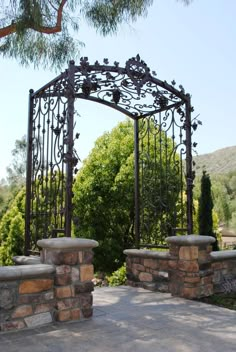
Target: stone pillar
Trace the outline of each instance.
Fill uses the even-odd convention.
[[[41,255],[41,262],[45,264],[53,264],[55,268],[54,291],[56,303],[55,306],[56,310],[55,319],[59,321],[77,320],[79,319],[91,317],[93,312],[92,307],[93,300],[92,299],[93,283],[92,281],[94,272],[92,263],[93,255],[92,248],[99,246],[96,241],[87,239],[63,237],[63,238],[44,239],[37,242],[38,246],[42,248]]]
[[[170,291],[172,295],[187,298],[197,298],[213,295],[213,272],[211,266],[212,259],[210,255],[212,248],[211,244],[216,240],[213,237],[196,235],[187,235],[185,236],[176,236],[167,238],[167,241],[170,245],[170,255],[176,257],[177,263],[176,268],[173,268],[170,272]]]

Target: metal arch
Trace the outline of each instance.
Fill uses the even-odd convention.
[[[192,166],[192,144],[191,139],[192,129],[190,95],[186,94],[182,86],[176,89],[174,81],[170,84],[155,77],[155,72],[150,73],[150,70],[144,61],[138,55],[127,61],[125,67],[120,67],[118,61],[111,66],[106,58],[101,66],[97,61],[92,66],[86,58],[81,58],[80,65],[76,66],[72,60],[68,69],[64,72],[35,92],[30,91],[29,106],[27,179],[26,214],[26,242],[25,252],[29,253],[29,248],[36,248],[37,238],[55,236],[60,232],[70,237],[73,205],[72,206],[72,192],[73,176],[78,157],[74,147],[74,105],[75,99],[83,99],[102,104],[119,111],[134,120],[135,151],[135,219],[136,245],[139,246],[144,225],[140,225],[140,211],[146,212],[147,210],[140,199],[144,197],[142,183],[138,174],[143,170],[143,158],[140,162],[140,157],[142,142],[142,129],[145,125],[144,121],[152,120],[155,125],[156,121],[155,115],[166,120],[161,122],[162,129],[167,136],[170,131],[166,128],[168,118],[166,112],[178,113],[179,119],[179,124],[172,118],[170,124],[172,130],[173,148],[181,151],[181,156],[185,154],[186,162],[185,176],[186,180],[187,207],[185,223],[186,231],[192,233],[192,183],[193,179]],[[176,148],[175,143],[174,128],[177,128],[181,140]],[[183,171],[183,165],[181,165],[181,179],[182,185],[178,192],[184,192]],[[184,228],[183,220],[180,227]],[[51,195],[55,193],[53,200]],[[160,139],[160,135],[155,137]]]
[[[134,119],[141,118],[167,109],[168,105],[182,104],[188,102],[188,96],[181,85],[179,90],[175,88],[175,82],[173,81],[173,85],[169,85],[166,81],[162,81],[151,75],[148,66],[138,57],[130,59],[126,63],[126,67],[119,67],[119,63],[115,61],[114,66],[108,65],[108,61],[104,59],[107,64],[100,65],[97,61],[94,65],[90,65],[87,58],[81,58],[80,65],[76,67],[72,61],[70,66],[74,68],[74,97],[89,100],[109,106],[125,114]],[[46,97],[67,96],[69,88],[68,81],[69,70],[66,71],[44,86],[32,94],[32,98]],[[134,69],[144,71],[135,75]],[[160,91],[159,87],[163,88]]]

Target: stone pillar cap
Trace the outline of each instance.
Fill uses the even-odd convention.
[[[83,238],[82,238],[60,237],[59,238],[43,239],[37,241],[37,244],[39,247],[53,249],[75,249],[92,248],[96,247],[99,245],[97,241]]]
[[[55,272],[55,267],[51,265],[43,264],[34,264],[30,265],[26,265],[10,266],[6,266],[0,267],[0,282],[9,281],[11,280],[31,278],[45,277],[45,275],[51,274]]]
[[[39,256],[29,255],[31,256],[24,256],[18,255],[20,256],[15,256],[12,258],[13,262],[17,265],[26,265],[39,264],[41,263],[40,258]]]
[[[214,237],[210,236],[205,236],[197,235],[191,234],[193,235],[174,236],[166,238],[166,240],[168,243],[177,245],[182,246],[194,246],[205,245],[209,244],[214,243],[216,239]]]

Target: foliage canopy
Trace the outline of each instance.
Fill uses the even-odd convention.
[[[35,67],[42,65],[45,67],[50,65],[54,68],[60,68],[71,58],[76,59],[79,54],[79,50],[83,43],[75,38],[75,33],[78,32],[81,21],[83,18],[102,35],[106,35],[117,32],[119,26],[125,22],[129,23],[135,21],[138,17],[146,15],[149,7],[153,4],[153,0],[115,0],[111,1],[107,0],[52,0],[48,1],[38,0],[0,0],[0,54],[8,58],[16,58],[23,65],[27,65],[33,63]],[[187,4],[192,0],[178,0]]]
[[[147,13],[147,9],[152,5],[153,0],[133,0],[129,1],[119,0],[114,1],[100,0],[52,0],[48,1],[36,0],[0,0],[0,54],[6,57],[15,58],[19,60],[21,64],[26,65],[32,63],[36,66],[42,65],[46,66],[51,65],[59,68],[71,58],[76,58],[83,43],[75,38],[75,32],[78,32],[82,17],[94,28],[103,35],[105,35],[116,32],[120,23],[135,21],[139,16],[143,16]]]
[[[117,269],[123,264],[124,260],[123,250],[134,246],[135,242],[134,235],[134,142],[133,123],[129,120],[119,124],[110,133],[106,133],[97,140],[94,148],[84,163],[82,168],[78,174],[76,180],[74,187],[74,210],[75,220],[74,231],[76,236],[96,239],[99,243],[99,247],[95,249],[95,268],[100,271],[111,272]],[[160,201],[158,197],[160,192],[160,184],[172,182],[175,186],[178,182],[177,176],[174,171],[175,165],[173,162],[169,169],[169,173],[170,177],[166,180],[162,177],[162,170],[156,169],[155,178],[152,172],[147,171],[146,185],[151,203]],[[147,210],[150,215],[153,224],[150,228],[151,234],[156,240],[157,230],[164,217],[168,220],[170,215],[158,208],[155,204],[156,212],[145,207],[145,216]],[[167,197],[171,208],[169,209],[170,214],[174,213],[179,194],[179,188],[177,187],[168,193]],[[151,151],[150,156],[154,153],[155,144],[151,143],[149,139],[144,139],[143,142]],[[168,148],[169,157],[171,152]],[[162,199],[164,203],[167,199]],[[165,166],[163,162],[163,170]]]
[[[24,224],[25,202],[25,190],[21,190],[17,195],[13,201],[9,205],[8,209],[3,216],[0,222],[0,265],[8,265],[12,264],[12,257],[15,255],[22,255],[24,250]]]

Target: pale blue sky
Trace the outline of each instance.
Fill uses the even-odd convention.
[[[236,120],[235,116],[236,76],[236,0],[194,0],[190,6],[186,7],[174,0],[154,0],[154,4],[149,10],[148,16],[131,25],[123,25],[116,36],[103,38],[85,24],[81,24],[79,39],[85,42],[86,46],[81,49],[81,56],[88,56],[91,63],[97,60],[101,62],[104,57],[108,58],[110,62],[119,61],[120,66],[124,66],[126,61],[138,53],[151,69],[156,71],[159,79],[169,82],[175,79],[178,84],[182,84],[187,92],[192,95],[192,103],[195,108],[194,116],[200,114],[199,119],[203,121],[203,126],[194,135],[193,140],[199,143],[197,149],[199,154],[210,152],[220,148],[236,145]],[[0,100],[0,120],[1,124],[0,147],[0,178],[5,176],[5,168],[11,161],[11,151],[14,147],[15,140],[21,138],[27,130],[28,91],[31,87],[36,90],[55,77],[57,73],[48,70],[28,68],[23,68],[15,61],[0,58],[0,77],[1,81]],[[87,155],[97,137],[117,124],[117,122],[123,120],[124,116],[112,110],[91,103],[79,102],[76,107],[80,115],[77,122],[77,131],[82,133],[78,147],[78,153],[82,159]]]

